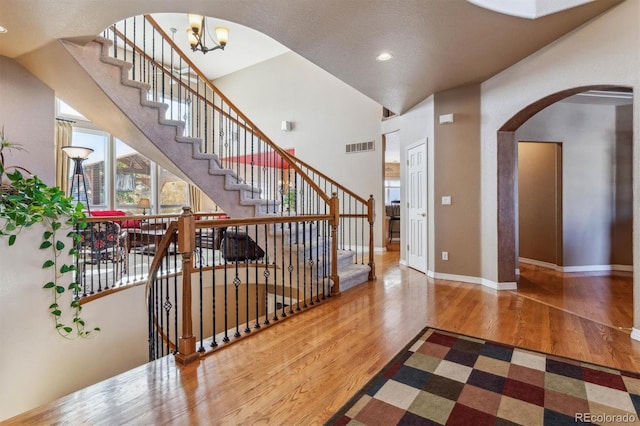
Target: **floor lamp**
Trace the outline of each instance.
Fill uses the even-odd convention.
[[[74,186],[77,190],[77,202],[80,203],[82,194],[84,194],[85,204],[87,212],[90,214],[89,196],[87,191],[86,180],[82,164],[94,150],[90,148],[74,146],[66,146],[61,148],[66,155],[74,161],[74,170],[69,196],[74,194]],[[80,186],[82,183],[82,192]]]

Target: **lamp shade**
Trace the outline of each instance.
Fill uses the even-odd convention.
[[[228,42],[229,36],[229,32],[228,28],[220,26],[221,27],[215,27],[214,31],[215,31],[216,35],[219,45],[224,47]]]
[[[146,209],[150,209],[150,199],[148,198],[141,198],[138,203],[137,207],[139,208]]]
[[[193,30],[194,33],[199,33],[201,30],[202,25],[203,21],[203,16],[195,14],[188,14],[189,26],[189,28]]]
[[[68,156],[73,159],[86,159],[94,150],[91,148],[75,146],[66,146],[61,148],[64,153]]]

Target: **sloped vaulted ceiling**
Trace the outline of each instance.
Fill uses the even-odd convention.
[[[0,4],[0,25],[7,27],[8,32],[0,36],[0,55],[14,58],[38,48],[57,38],[87,39],[97,34],[108,25],[127,17],[145,13],[192,12],[235,22],[262,32],[291,49],[394,112],[402,113],[434,93],[451,88],[483,81],[614,6],[623,0],[600,0],[533,20],[509,16],[479,7],[465,0],[257,0],[249,1],[227,0],[184,0],[179,2],[167,0],[3,0]],[[375,57],[382,51],[391,52],[393,59],[387,62],[376,62]]]

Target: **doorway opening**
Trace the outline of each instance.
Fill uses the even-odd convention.
[[[563,140],[563,207],[563,252],[562,261],[565,272],[580,271],[576,267],[605,271],[607,267],[626,262],[632,264],[631,232],[624,231],[633,227],[631,162],[625,167],[618,166],[617,161],[631,161],[632,121],[633,113],[631,89],[614,86],[591,86],[571,89],[556,93],[531,104],[513,116],[498,132],[498,281],[502,283],[515,282],[518,263],[517,243],[518,239],[517,158],[517,140],[542,140],[535,135],[522,133],[527,129],[525,125],[531,118],[533,123],[545,115],[545,109],[553,105],[556,110],[560,104],[566,110],[583,108],[579,113],[569,112],[564,116],[550,113],[544,125],[536,124],[530,127],[546,135],[547,140]],[[616,199],[607,196],[612,192],[591,192],[593,185],[584,179],[584,166],[590,163],[582,157],[588,145],[607,140],[610,145],[595,150],[592,155],[594,161],[602,167],[602,173],[614,179],[620,188]],[[600,242],[592,243],[580,238],[594,235],[592,224],[581,230],[573,226],[581,225],[585,217],[589,219],[594,206],[599,206],[607,204],[611,221],[598,229],[598,238],[608,238]],[[590,124],[594,121],[605,122],[601,114],[596,115],[598,119],[589,119],[583,114],[587,104],[597,103],[604,108],[607,103],[610,112],[606,131],[585,131],[577,124],[582,123]],[[567,163],[570,158],[566,137],[548,134],[548,131],[566,126],[569,137],[577,137],[575,160],[576,169],[570,185],[567,179]],[[569,201],[567,195],[571,189],[583,199]],[[616,94],[627,94],[625,105],[614,104],[624,97]],[[616,255],[611,250],[616,244],[626,248],[615,250]],[[575,217],[568,211],[569,207],[576,210]],[[587,253],[589,257],[576,257]]]
[[[383,234],[384,244],[387,250],[394,251],[400,251],[402,238],[401,231],[400,212],[401,198],[401,181],[400,148],[399,131],[383,134],[384,146],[384,203],[385,207],[384,214],[384,229]]]

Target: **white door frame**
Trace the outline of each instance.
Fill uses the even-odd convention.
[[[407,266],[427,274],[428,266],[428,191],[427,187],[428,181],[427,175],[428,159],[427,145],[428,140],[425,138],[418,141],[405,147],[405,151],[406,167],[404,167],[404,180],[407,188],[405,194],[406,198],[405,207],[406,216],[405,225],[405,241],[407,245],[406,256]],[[423,153],[420,188],[419,194],[421,195],[420,206],[412,209],[410,203],[411,203],[412,181],[409,169],[409,151],[421,147]],[[417,227],[422,230],[421,235],[412,235],[412,223],[418,220],[421,221],[421,226]],[[416,252],[411,245],[415,241],[419,242],[420,246]],[[417,253],[418,255],[413,255],[412,253]]]

